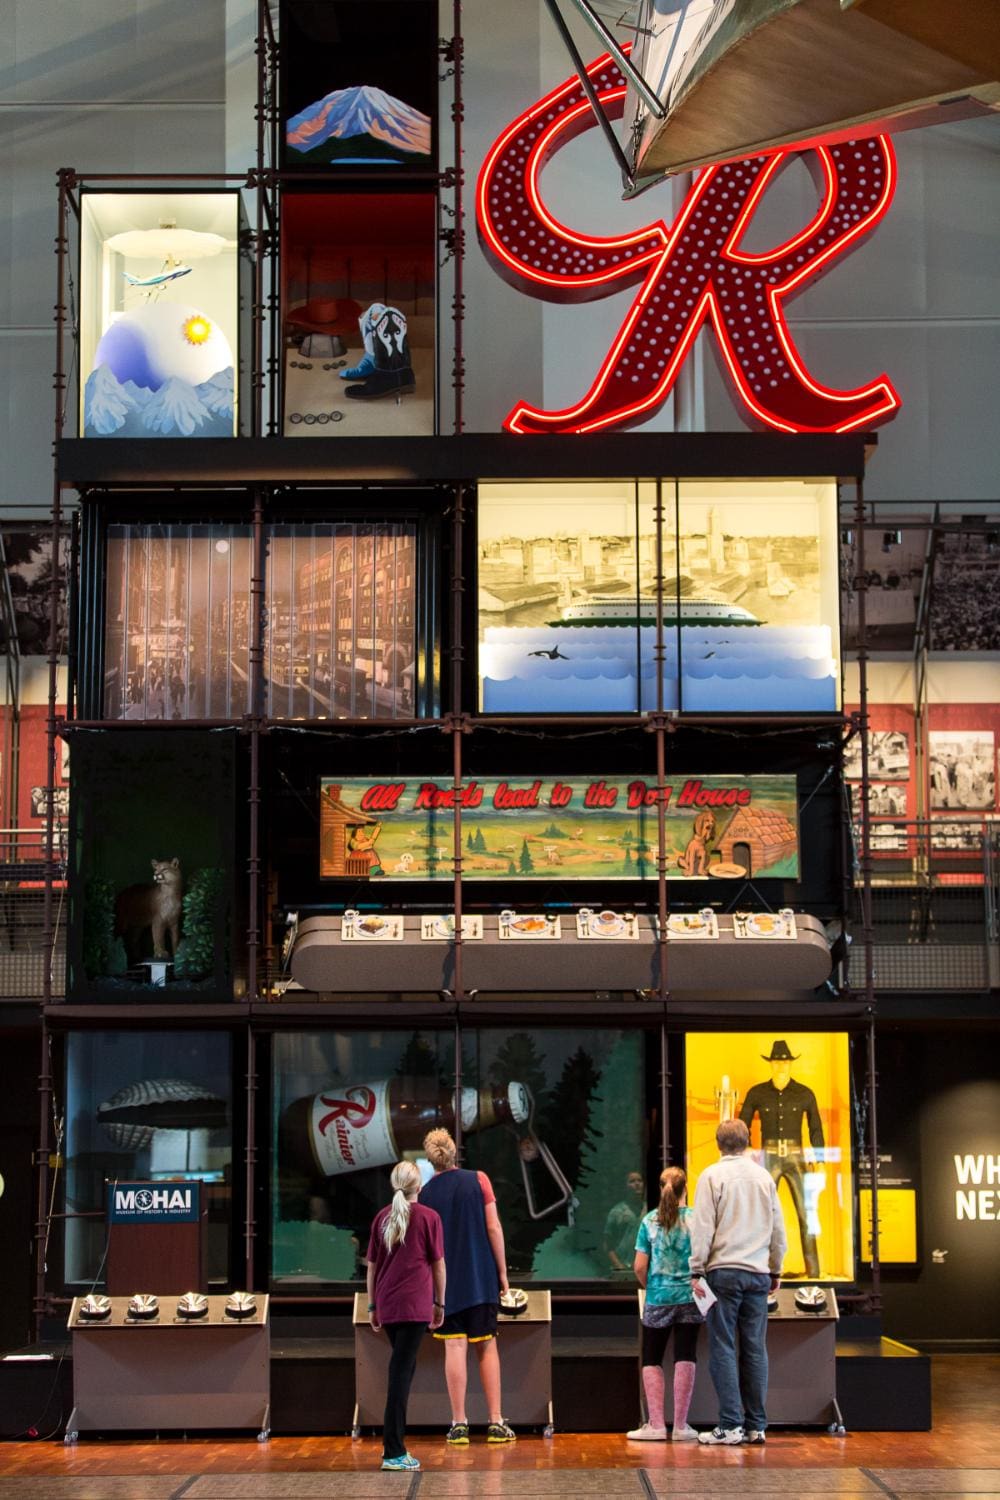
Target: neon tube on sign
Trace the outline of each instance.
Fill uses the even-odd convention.
[[[882,424],[897,412],[901,401],[886,374],[853,391],[828,388],[809,373],[788,329],[782,305],[874,229],[891,204],[896,180],[895,157],[885,137],[757,157],[707,168],[699,175],[672,226],[660,221],[619,237],[584,235],[558,222],[545,205],[538,180],[549,157],[597,122],[575,76],[544,98],[502,132],[485,159],[477,186],[477,219],[481,240],[501,274],[522,291],[548,300],[572,302],[602,298],[639,282],[639,291],[588,392],[574,406],[551,412],[518,401],[503,425],[517,433],[582,433],[641,423],[665,400],[702,324],[709,320],[735,391],[754,419],[778,431],[845,431]],[[779,170],[799,154],[818,180],[822,200],[814,219],[795,236],[763,254],[739,248],[760,201]],[[587,68],[603,108],[612,120],[622,116],[627,83],[614,61],[605,54]]]

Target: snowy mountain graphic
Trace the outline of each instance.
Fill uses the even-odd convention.
[[[310,161],[333,161],[347,156],[400,162],[432,155],[431,120],[427,115],[373,85],[359,85],[334,91],[291,118],[286,125],[286,141],[288,146]]]
[[[227,437],[232,435],[235,398],[233,368],[228,366],[197,386],[177,377],[168,380],[155,392],[129,381],[120,384],[109,367],[102,364],[93,371],[86,382],[84,400],[84,435],[88,437]]]

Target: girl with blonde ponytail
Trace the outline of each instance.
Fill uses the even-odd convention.
[[[692,1212],[686,1205],[686,1175],[681,1168],[668,1167],[661,1173],[659,1206],[642,1219],[636,1240],[634,1268],[639,1285],[647,1290],[642,1318],[642,1376],[648,1414],[646,1423],[626,1435],[636,1441],[664,1440],[667,1436],[664,1413],[665,1383],[663,1363],[670,1337],[674,1331],[673,1416],[672,1441],[695,1441],[699,1435],[687,1422],[695,1380],[698,1331],[703,1318],[693,1299],[690,1270],[690,1220]]]
[[[427,1327],[439,1328],[443,1320],[446,1283],[442,1224],[438,1213],[417,1201],[421,1185],[420,1172],[412,1162],[403,1160],[393,1168],[390,1180],[393,1191],[392,1203],[377,1214],[372,1224],[367,1254],[368,1319],[375,1334],[384,1330],[392,1346],[384,1420],[382,1469],[413,1471],[421,1466],[407,1450],[405,1443],[406,1406],[421,1341]]]
[[[412,1162],[402,1161],[394,1168],[390,1178],[390,1184],[394,1190],[394,1196],[384,1223],[383,1234],[384,1242],[390,1252],[397,1244],[404,1244],[409,1223],[411,1206],[420,1190],[421,1182],[419,1170]]]

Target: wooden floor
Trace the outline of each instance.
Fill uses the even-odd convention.
[[[489,1449],[481,1439],[466,1450],[448,1450],[438,1437],[416,1435],[409,1444],[425,1467],[415,1476],[379,1472],[380,1445],[376,1439],[273,1438],[268,1444],[230,1440],[94,1441],[84,1438],[70,1448],[58,1441],[0,1444],[0,1500],[349,1500],[392,1495],[411,1500],[444,1500],[448,1497],[627,1497],[650,1500],[654,1497],[780,1497],[784,1500],[880,1500],[925,1500],[930,1497],[1000,1496],[1000,1356],[939,1356],[933,1360],[935,1427],[929,1433],[861,1433],[839,1438],[816,1432],[772,1432],[766,1448],[706,1449],[696,1445],[634,1444],[612,1434],[523,1437],[510,1448]]]

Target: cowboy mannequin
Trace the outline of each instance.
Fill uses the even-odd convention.
[[[747,1093],[738,1116],[750,1129],[755,1113],[760,1117],[763,1165],[778,1188],[783,1177],[790,1191],[799,1226],[806,1276],[814,1278],[820,1274],[816,1237],[808,1228],[804,1172],[812,1170],[815,1160],[813,1152],[824,1147],[824,1133],[816,1098],[813,1090],[791,1078],[791,1065],[800,1055],[792,1055],[785,1040],[775,1040],[768,1056],[762,1056],[771,1066],[771,1081],[755,1084]],[[802,1116],[808,1121],[809,1148],[802,1147]]]

